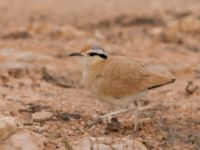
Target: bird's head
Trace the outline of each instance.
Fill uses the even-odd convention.
[[[107,59],[107,55],[103,48],[99,46],[95,45],[88,45],[84,47],[78,52],[75,52],[68,55],[71,56],[78,56],[83,58],[84,62],[93,62],[101,60],[103,60]]]

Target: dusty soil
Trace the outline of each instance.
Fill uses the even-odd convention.
[[[12,115],[27,129],[45,136],[48,140],[45,144],[46,150],[61,149],[69,149],[69,145],[85,137],[101,137],[122,138],[130,136],[134,139],[139,139],[149,149],[165,149],[169,150],[174,149],[200,149],[200,93],[199,89],[200,81],[200,1],[196,0],[173,0],[168,1],[156,0],[151,2],[148,0],[126,0],[122,1],[118,0],[89,0],[85,1],[77,0],[76,1],[62,0],[58,1],[50,0],[43,1],[37,0],[28,1],[24,0],[19,1],[15,0],[0,0],[0,102],[0,116]],[[151,117],[151,121],[143,124],[137,132],[133,132],[132,122],[129,114],[119,115],[120,127],[110,128],[106,123],[100,123],[93,127],[88,127],[98,115],[105,114],[109,109],[109,105],[103,103],[91,95],[81,84],[81,72],[82,66],[78,59],[74,58],[68,58],[66,55],[73,51],[78,50],[87,43],[93,43],[101,45],[111,55],[124,55],[140,61],[154,70],[166,74],[172,74],[177,80],[174,84],[157,89],[151,92],[147,97],[147,101],[159,101],[163,103],[152,110],[147,111],[148,116]],[[39,121],[32,120],[32,114],[41,110],[50,112],[54,115],[51,119]]]

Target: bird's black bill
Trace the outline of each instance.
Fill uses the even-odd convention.
[[[70,56],[84,56],[82,54],[77,52],[78,53],[72,53],[68,55]]]

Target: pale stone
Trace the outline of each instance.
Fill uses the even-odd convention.
[[[119,138],[105,137],[95,137],[97,138],[92,137],[88,137],[81,140],[75,142],[77,143],[73,143],[72,146],[74,150],[92,150],[90,149],[97,150],[114,150],[112,149],[119,150],[124,150],[122,149],[129,150],[147,150],[147,147],[141,142],[139,140],[133,139],[130,137]]]
[[[52,118],[53,114],[51,112],[41,111],[42,112],[37,112],[33,114],[32,113],[32,117],[33,121],[44,121]]]
[[[133,146],[132,149],[137,150],[149,150],[147,148],[143,143],[138,140],[134,140],[133,142]]]
[[[99,144],[94,144],[93,149],[94,150],[113,150],[111,146],[112,145]]]
[[[0,118],[0,140],[4,140],[6,139],[17,131],[17,129],[18,125],[16,120],[14,119],[16,118],[10,117],[2,117],[4,118]]]
[[[90,139],[85,139],[81,141],[76,141],[78,142],[73,145],[73,150],[90,150],[92,147],[92,143]]]
[[[4,142],[0,143],[0,150],[42,150],[44,149],[44,145],[43,145],[46,140],[45,138],[39,135],[37,135],[27,131],[22,130],[17,132],[6,140]]]
[[[133,140],[124,138],[122,139],[120,139],[122,140],[112,145],[112,147],[116,150],[126,149],[127,150],[132,150],[133,148]],[[140,150],[139,148],[138,150]]]

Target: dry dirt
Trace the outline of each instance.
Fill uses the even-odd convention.
[[[44,1],[38,0],[0,0],[0,7],[0,116],[12,116],[16,118],[24,128],[40,134],[46,138],[45,150],[70,149],[70,145],[86,137],[109,137],[113,139],[130,137],[139,140],[149,149],[158,150],[162,149],[171,150],[196,150],[200,149],[200,92],[199,88],[200,84],[200,0],[168,0],[170,1],[156,0],[152,1],[146,0],[89,0],[85,1],[77,0],[72,1],[68,0],[48,0]],[[78,59],[66,57],[70,52],[78,50],[87,43],[93,43],[101,45],[110,55],[124,55],[140,61],[155,70],[164,74],[167,73],[174,75],[177,79],[175,83],[155,90],[146,97],[150,101],[156,100],[163,103],[152,110],[147,111],[147,115],[151,117],[151,121],[143,124],[137,132],[133,132],[132,122],[129,114],[119,115],[120,127],[111,127],[102,122],[93,127],[88,127],[98,115],[104,114],[109,111],[109,106],[101,102],[90,94],[80,83],[82,66]],[[53,115],[50,119],[44,120],[32,120],[32,113],[43,111],[51,112]]]

